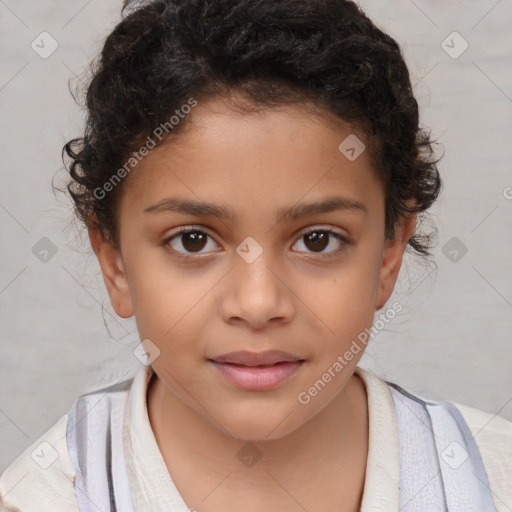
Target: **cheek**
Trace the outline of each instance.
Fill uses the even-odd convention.
[[[316,284],[315,291],[306,295],[307,300],[319,321],[319,328],[324,335],[326,355],[340,350],[351,345],[352,341],[357,340],[359,335],[372,325],[374,319],[376,290],[378,282],[378,262],[363,262],[361,257],[359,261],[339,268],[339,270],[322,281],[312,279]]]
[[[367,258],[362,251],[358,251],[331,272],[325,274],[321,279],[316,276],[312,275],[310,279],[309,293],[305,297],[311,297],[312,304],[321,304],[326,311],[338,316],[341,320],[345,320],[353,315],[363,314],[369,310],[374,311],[374,298],[379,276],[379,266],[376,258]]]
[[[165,283],[161,281],[155,286],[143,285],[137,288],[136,296],[135,314],[140,336],[152,338],[161,345],[170,339],[181,339],[180,334],[185,335],[189,333],[189,326],[191,322],[198,326],[198,315],[202,315],[199,305],[204,294],[204,289],[199,288],[195,291],[190,289],[186,292],[177,291],[181,283],[174,281],[170,287],[164,287]]]
[[[134,274],[132,294],[137,328],[141,340],[148,339],[159,349],[158,357],[152,364],[157,371],[166,372],[170,375],[183,376],[184,368],[190,367],[193,361],[198,362],[205,358],[206,348],[211,332],[212,318],[215,314],[212,310],[216,306],[212,302],[214,295],[214,288],[220,277],[207,272],[199,276],[170,265],[159,266],[155,264],[144,271]]]
[[[197,307],[204,296],[209,279],[207,275],[201,278],[191,276],[189,271],[169,262],[163,247],[161,251],[150,250],[133,252],[127,263],[127,272],[130,277],[129,284],[137,325],[141,337],[159,340],[172,336],[182,325],[186,325],[187,319],[197,313]]]

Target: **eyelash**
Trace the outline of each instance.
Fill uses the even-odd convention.
[[[301,233],[297,240],[301,239],[305,236],[315,232],[319,232],[326,233],[330,236],[332,236],[341,242],[341,246],[337,249],[328,253],[320,253],[310,252],[310,254],[315,254],[321,258],[328,258],[343,252],[351,242],[345,237],[339,233],[327,228],[323,228],[320,226],[314,226],[314,227],[305,232]],[[163,242],[166,248],[172,255],[176,255],[180,258],[188,261],[196,259],[201,256],[201,253],[188,253],[191,254],[196,254],[200,256],[186,255],[170,247],[169,243],[174,239],[184,234],[193,232],[194,233],[200,233],[205,235],[212,239],[214,239],[204,229],[193,226],[182,227],[175,233],[171,236],[166,238]]]

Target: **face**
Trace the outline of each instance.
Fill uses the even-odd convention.
[[[337,147],[353,131],[348,125],[312,115],[303,108],[289,106],[265,112],[236,113],[227,101],[217,99],[198,105],[190,115],[190,123],[180,137],[151,151],[123,184],[118,210],[120,230],[120,251],[115,250],[94,230],[90,231],[92,245],[98,257],[114,309],[121,317],[135,316],[141,340],[145,340],[153,368],[173,400],[178,400],[214,426],[242,440],[273,439],[291,433],[319,413],[344,389],[365,349],[357,336],[372,324],[375,311],[383,306],[391,294],[414,219],[397,227],[397,241],[384,239],[384,188],[371,167],[366,150],[352,162]],[[278,380],[275,369],[251,378],[249,368],[242,368],[242,384],[231,381],[212,360],[235,351],[259,353],[269,350],[285,351],[301,363],[281,364],[284,380]],[[316,394],[307,392],[356,340],[361,348]]]

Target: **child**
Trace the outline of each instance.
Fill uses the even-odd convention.
[[[1,510],[26,512],[261,511],[356,512],[511,511],[512,505],[512,423],[464,405],[418,397],[358,366],[377,310],[387,322],[401,310],[401,303],[388,304],[407,248],[429,257],[428,236],[417,231],[416,224],[438,197],[441,184],[428,133],[419,128],[418,108],[398,44],[374,25],[354,3],[344,0],[154,0],[135,7],[108,36],[87,91],[88,119],[84,137],[70,141],[63,150],[71,160],[69,189],[98,259],[113,308],[123,319],[134,315],[142,344],[134,353],[143,362],[136,375],[78,397],[65,415],[6,470],[0,480]]]

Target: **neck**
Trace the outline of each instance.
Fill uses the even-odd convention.
[[[335,398],[317,415],[287,436],[278,439],[247,441],[231,437],[198,414],[167,389],[155,373],[149,383],[147,397],[149,418],[156,440],[173,481],[184,498],[191,497],[202,499],[216,489],[215,493],[231,497],[231,505],[239,494],[247,504],[248,497],[266,496],[271,500],[283,495],[283,482],[286,489],[299,489],[305,501],[304,482],[309,482],[310,498],[336,490],[341,497],[353,502],[353,507],[347,507],[342,510],[358,510],[363,489],[368,449],[368,409],[365,385],[355,373]]]

